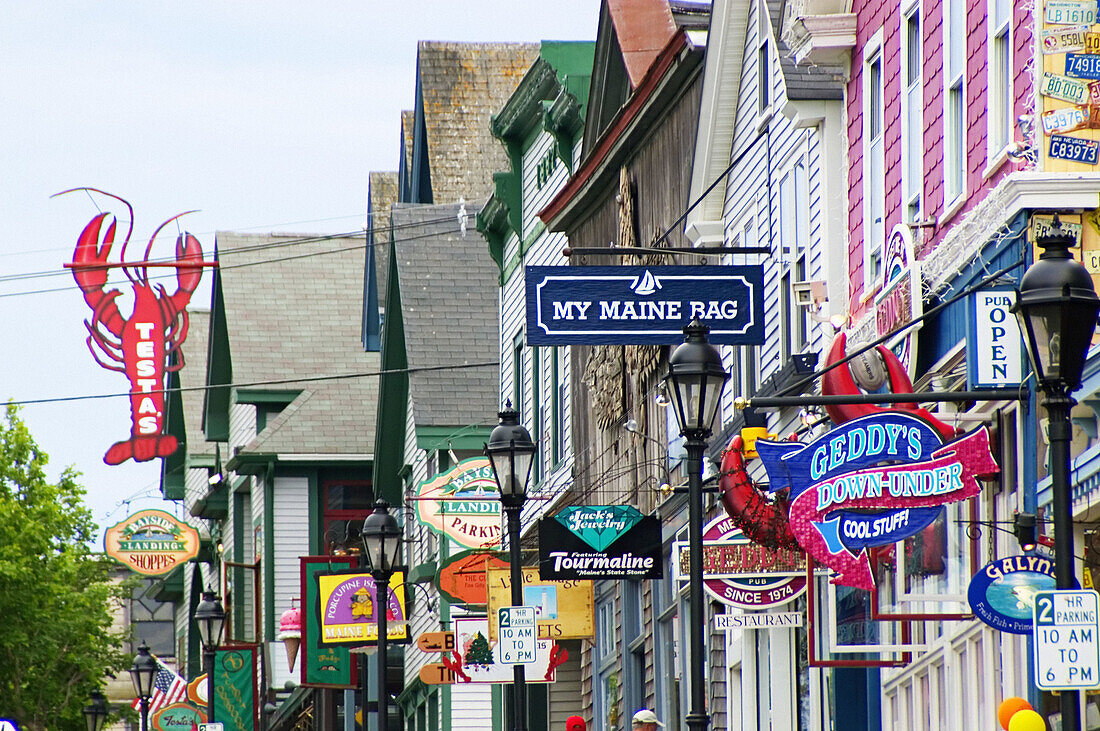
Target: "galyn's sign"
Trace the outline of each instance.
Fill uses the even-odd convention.
[[[684,326],[697,319],[709,328],[709,341],[716,344],[755,345],[764,343],[763,304],[763,271],[760,265],[730,266],[562,266],[525,268],[528,345],[599,344],[672,344],[682,342]]]

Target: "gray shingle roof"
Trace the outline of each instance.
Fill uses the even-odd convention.
[[[484,238],[472,228],[478,206],[466,205],[470,217],[465,238],[459,232],[457,205],[396,205],[392,208],[393,223],[403,227],[395,235],[407,357],[410,370],[410,398],[414,423],[418,426],[459,426],[494,423],[498,404],[499,317],[498,313],[499,271],[489,255]],[[493,361],[489,366],[417,372],[418,368],[470,364]]]
[[[360,337],[364,258],[364,238],[332,238],[314,241],[309,235],[217,233],[217,238],[234,384],[275,390],[302,389],[302,393],[243,450],[264,453],[296,454],[370,455],[373,450],[378,377],[374,376],[252,386],[247,384],[277,380],[378,372],[378,353],[364,353]]]
[[[390,219],[390,206],[398,200],[398,174],[394,172],[371,172],[368,177],[368,197],[367,208],[374,234],[374,250],[376,265],[378,293],[378,302],[380,306],[384,305],[387,283],[385,274],[388,268]]]
[[[783,42],[781,35],[783,11],[787,0],[768,0],[769,14],[774,31],[788,98],[792,100],[843,99],[845,84],[842,69],[810,65],[796,65],[789,47]]]
[[[491,116],[504,105],[539,54],[540,44],[489,43],[463,43],[423,41],[418,44],[418,68],[427,136],[433,200],[437,204],[455,203],[460,199],[484,201],[493,191],[492,172],[508,169],[508,161],[502,145],[492,137],[490,130]]]
[[[204,440],[202,425],[204,402],[204,394],[201,389],[205,384],[205,374],[207,365],[210,312],[209,308],[197,308],[188,306],[188,314],[190,323],[187,337],[183,345],[184,366],[179,372],[185,429],[188,453],[192,455],[214,454],[215,449],[214,444]]]

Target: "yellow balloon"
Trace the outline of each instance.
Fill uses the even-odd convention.
[[[1025,709],[1019,711],[1013,715],[1009,722],[1008,731],[1046,731],[1046,725],[1042,716],[1034,710],[1029,710]]]
[[[1025,699],[1018,697],[1008,697],[998,706],[998,720],[1001,728],[1007,731],[1009,728],[1009,722],[1016,713],[1022,710],[1032,710],[1032,706]]]

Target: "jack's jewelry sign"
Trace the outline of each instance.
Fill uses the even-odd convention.
[[[539,574],[541,579],[658,579],[662,577],[662,547],[660,522],[654,516],[647,516],[631,506],[581,506],[568,508],[554,516],[546,517],[539,521]]]
[[[866,548],[892,544],[914,535],[935,520],[944,505],[974,497],[981,491],[978,479],[991,476],[1000,471],[989,449],[989,436],[984,426],[945,444],[937,430],[921,418],[898,411],[867,416],[847,422],[810,443],[757,441],[757,449],[767,473],[772,491],[790,487],[789,526],[802,547],[820,563],[838,572],[832,583],[872,591],[875,582]]]
[[[764,344],[763,313],[763,270],[761,265],[728,266],[559,266],[526,268],[527,341],[529,345],[600,344],[674,344],[683,341],[683,327],[696,318],[710,329],[709,341],[716,344],[753,345]]]

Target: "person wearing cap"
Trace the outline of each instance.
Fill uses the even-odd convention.
[[[575,715],[567,717],[566,724],[566,731],[586,731],[586,723],[582,717]]]
[[[647,709],[643,709],[636,712],[632,719],[632,727],[633,731],[655,731],[659,727],[664,727],[664,723],[660,722],[654,711]]]

